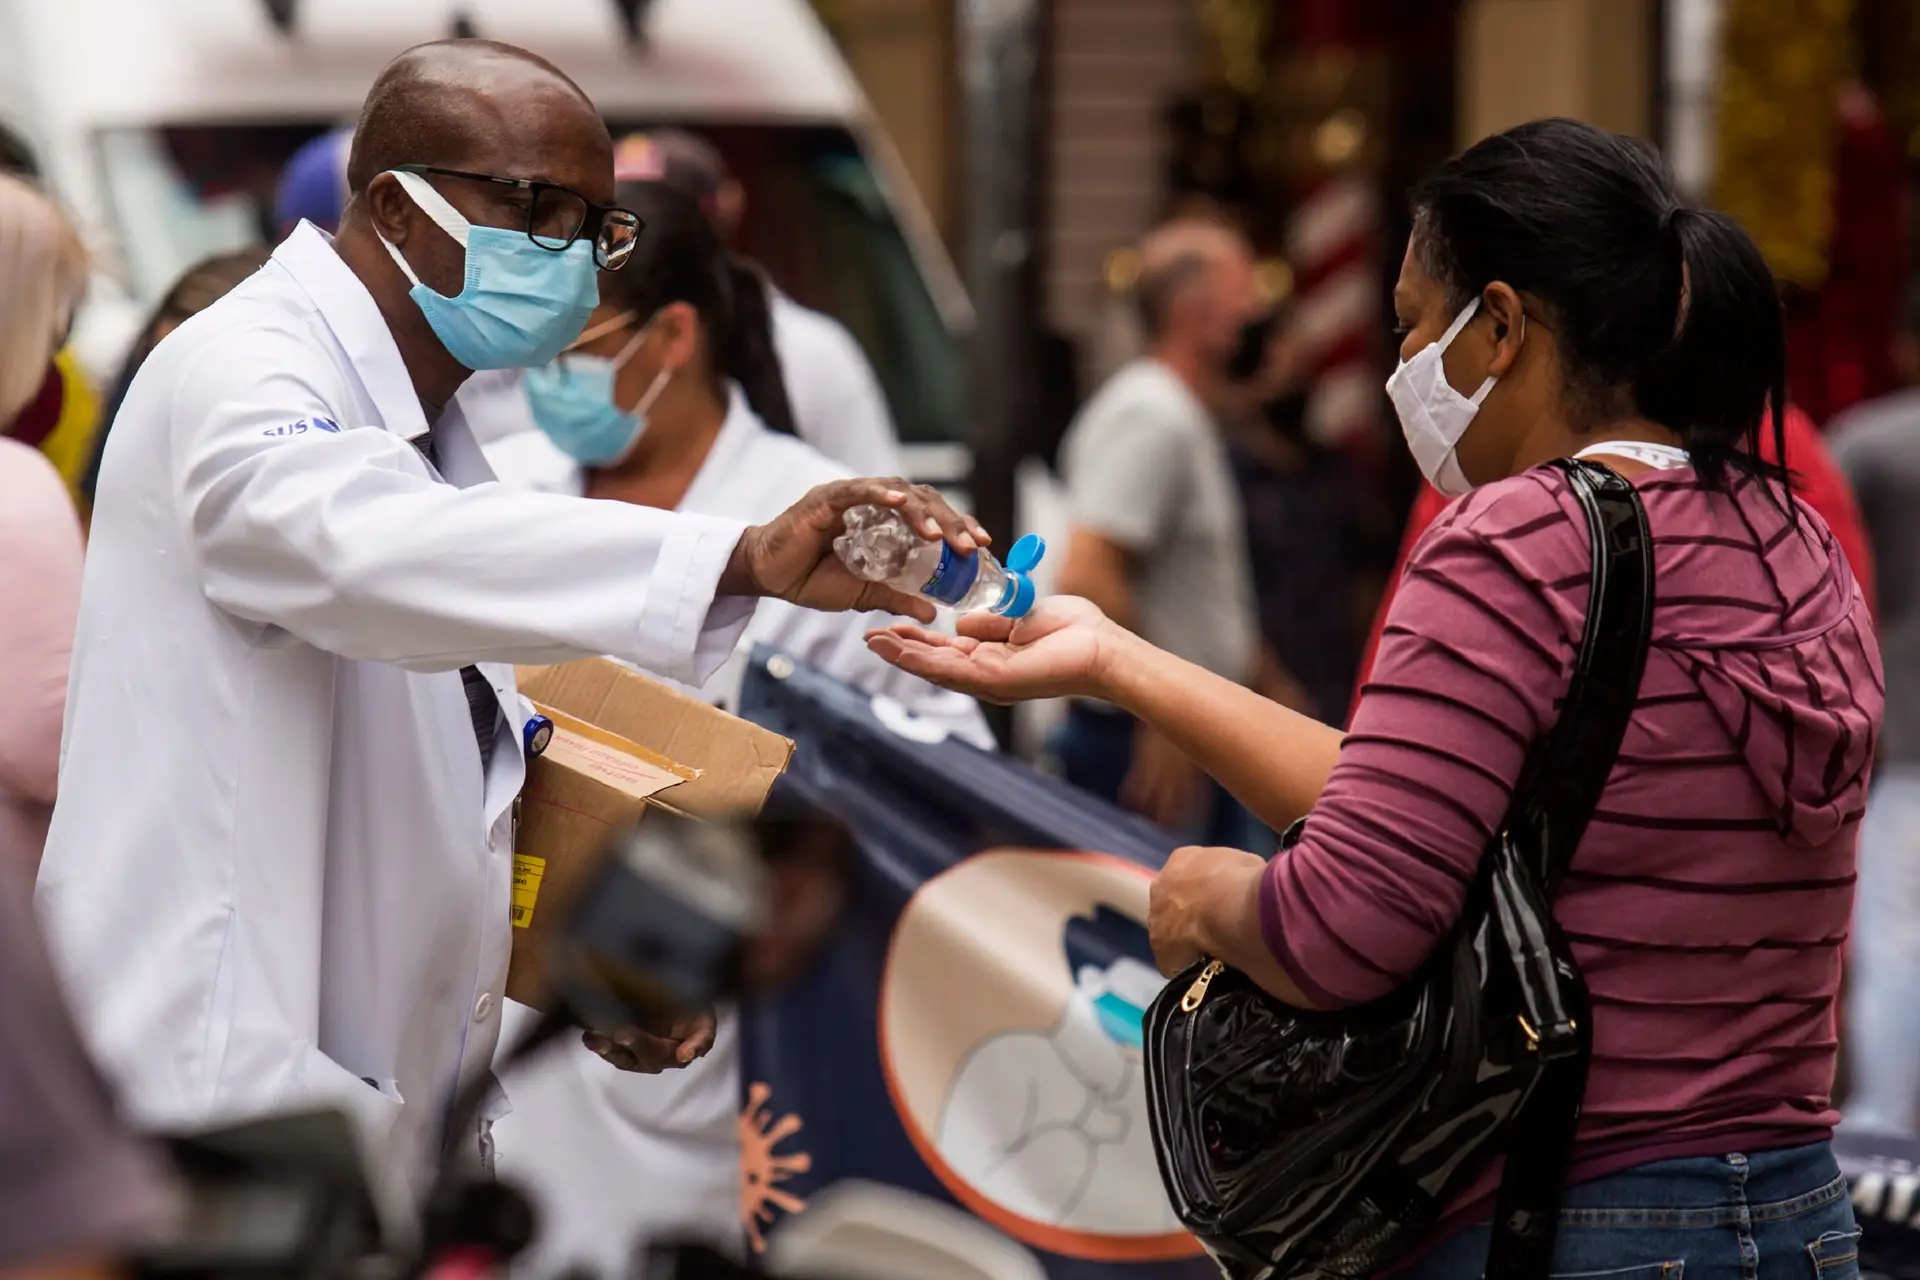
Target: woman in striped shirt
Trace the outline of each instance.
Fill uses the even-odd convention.
[[[1788,495],[1785,473],[1760,460],[1760,432],[1781,433],[1785,347],[1773,280],[1755,246],[1729,218],[1683,204],[1651,146],[1559,119],[1522,125],[1459,154],[1415,194],[1415,229],[1395,292],[1404,363],[1388,386],[1417,461],[1440,489],[1464,494],[1424,536],[1393,606],[1371,682],[1344,737],[1144,645],[1080,601],[1050,601],[1020,624],[968,619],[954,641],[911,627],[872,636],[874,648],[912,672],[992,700],[1071,695],[1105,698],[1156,725],[1276,829],[1309,814],[1303,839],[1269,863],[1233,849],[1182,849],[1154,885],[1151,926],[1167,970],[1208,953],[1246,972],[1281,1001],[1325,1010],[1377,999],[1406,980],[1451,927],[1530,746],[1553,724],[1585,615],[1590,555],[1585,522],[1553,459],[1594,456],[1634,481],[1649,514],[1658,579],[1652,642],[1637,706],[1615,767],[1554,907],[1593,992],[1594,1054],[1556,1250],[1556,1273],[1840,1277],[1855,1272],[1852,1213],[1831,1154],[1834,1001],[1853,893],[1855,844],[1884,700],[1879,659],[1865,605],[1844,555],[1820,518]],[[1497,1169],[1487,1170],[1407,1274],[1440,1280],[1481,1275]]]

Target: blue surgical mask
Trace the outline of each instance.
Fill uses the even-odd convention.
[[[524,380],[526,398],[534,421],[556,446],[584,467],[612,466],[626,457],[647,429],[647,414],[670,379],[672,370],[663,366],[632,411],[621,410],[613,396],[619,372],[637,350],[646,333],[643,328],[617,357],[610,358],[585,354],[570,354],[528,372]]]
[[[465,283],[460,293],[450,298],[426,286],[394,245],[385,245],[413,286],[409,293],[450,355],[463,366],[477,371],[545,365],[579,337],[598,302],[598,272],[591,241],[583,237],[559,252],[540,247],[525,232],[473,225],[419,174],[391,171],[417,205],[466,251]]]

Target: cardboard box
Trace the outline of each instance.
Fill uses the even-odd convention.
[[[513,906],[514,939],[506,995],[539,1009],[546,1001],[540,958],[551,930],[558,929],[575,894],[596,869],[612,834],[656,805],[696,818],[718,820],[756,815],[791,756],[792,742],[607,659],[520,669],[516,672],[519,690],[555,722],[555,733],[545,752],[529,761],[516,843]]]

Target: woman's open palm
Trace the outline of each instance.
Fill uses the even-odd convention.
[[[1072,597],[1055,597],[1042,601],[1030,615],[1016,622],[989,614],[966,615],[958,621],[959,636],[950,636],[907,623],[869,632],[868,646],[886,661],[938,685],[991,702],[1004,704],[1050,697],[1099,696],[1108,661],[1126,634],[1089,601]]]

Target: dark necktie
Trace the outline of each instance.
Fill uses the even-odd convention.
[[[494,749],[498,722],[501,714],[498,700],[492,686],[475,666],[467,666],[460,670],[470,710],[473,728],[478,741],[483,774],[488,770]]]
[[[498,700],[491,685],[475,666],[470,665],[460,669],[474,732],[478,743],[483,775],[488,771],[493,753],[500,712]],[[428,433],[411,441],[429,463],[437,469],[437,457],[432,434]]]

